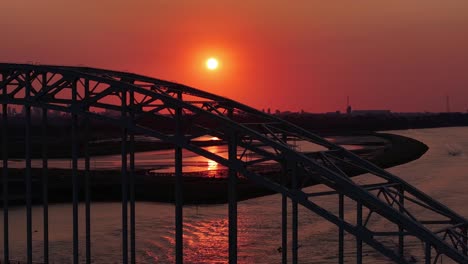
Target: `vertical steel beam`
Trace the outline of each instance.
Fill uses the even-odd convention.
[[[356,237],[356,263],[358,264],[362,264],[362,238],[361,240],[359,233]],[[362,227],[362,204],[359,202],[357,202],[357,226],[360,230]]]
[[[3,216],[4,226],[3,231],[4,239],[3,243],[4,259],[4,263],[8,263],[9,259],[9,214],[8,201],[9,197],[8,192],[8,134],[8,104],[4,103],[2,106],[2,154],[3,164],[2,173],[3,195]],[[7,88],[7,84],[3,83],[3,96],[6,97],[8,93]],[[2,74],[2,80],[4,81],[6,77],[6,74]]]
[[[401,258],[403,258],[404,254],[404,233],[403,235],[404,230],[402,226],[400,225],[398,226],[399,232],[398,253]],[[405,211],[404,206],[404,200],[405,202],[404,195],[404,190],[401,186],[401,188],[399,188],[399,212],[403,215]]]
[[[43,255],[44,263],[49,263],[49,241],[48,218],[48,159],[47,154],[48,140],[47,131],[48,121],[47,112],[47,108],[43,107],[42,110],[42,154],[42,192],[43,198],[42,196],[43,208],[43,231],[44,229],[43,238]],[[45,87],[42,88],[45,89]]]
[[[29,102],[30,98],[31,87],[30,72],[27,72],[25,79],[26,83],[25,96],[26,97],[25,112],[26,123],[25,128],[25,142],[26,176],[26,192],[25,196],[26,198],[27,232],[27,263],[30,264],[32,263],[32,203],[32,187],[31,164],[31,107]]]
[[[183,263],[183,200],[182,165],[182,148],[177,145],[175,148],[175,175],[176,179],[175,184],[175,227],[176,227],[175,234],[176,245],[175,246],[176,259],[176,263],[179,264]],[[183,136],[182,133],[182,110],[179,105],[175,110],[176,132],[176,140],[181,141]],[[178,100],[182,100],[182,93],[179,91],[177,95]]]
[[[288,249],[287,244],[288,233],[287,226],[287,205],[288,207],[287,200],[287,196],[284,194],[282,194],[282,252],[281,250],[282,256],[282,264],[287,264],[287,253]],[[283,179],[287,176],[283,175]]]
[[[130,176],[129,180],[130,194],[130,233],[131,263],[134,264],[136,263],[136,257],[135,252],[136,254],[135,241],[136,232],[135,223],[135,141],[134,134],[133,130],[130,130],[129,155],[130,153]],[[130,122],[134,122],[135,114],[133,107],[134,107],[134,91],[130,91]]]
[[[228,207],[229,231],[228,229],[229,237],[229,263],[233,264],[237,263],[237,172],[235,169],[229,168],[228,191]],[[237,136],[234,130],[229,130],[228,155],[228,159],[231,164],[237,162]],[[231,119],[233,118],[233,111],[234,110],[230,109],[228,114]]]
[[[468,229],[466,226],[462,228],[463,237],[462,242],[463,240],[463,254],[466,256],[468,256]]]
[[[127,137],[128,139],[126,121],[127,123],[127,91],[122,89],[121,98],[121,123],[122,127],[121,150],[121,170],[122,204],[122,263],[128,263],[128,213],[128,207],[127,209],[128,201],[128,188],[127,165]]]
[[[425,264],[431,264],[431,246],[430,244],[426,242],[425,245]]]
[[[90,170],[90,155],[89,150],[90,128],[90,121],[88,116],[85,116],[84,123],[85,123],[84,134],[84,145],[85,179],[85,225],[86,241],[85,245],[86,255],[86,262],[87,264],[91,263],[91,217],[91,209],[90,205],[91,201]],[[84,82],[84,99],[89,101],[90,97],[90,93],[89,80],[86,79]],[[90,105],[86,104],[84,111],[89,111],[89,106]]]
[[[71,128],[72,150],[72,187],[73,209],[73,263],[78,264],[79,260],[79,256],[78,225],[79,225],[78,218],[78,200],[79,196],[78,169],[78,148],[79,140],[77,134],[78,119],[76,111],[77,103],[77,80],[75,79],[72,83],[72,121]]]
[[[288,235],[287,222],[287,195],[284,193],[282,193],[282,248],[281,246],[282,252],[281,250],[282,256],[282,264],[287,264],[287,253],[288,249],[287,244]],[[288,184],[288,168],[286,163],[285,162],[282,164],[282,168],[283,172],[282,175],[281,182],[283,186],[287,186]],[[283,133],[282,138],[283,142],[287,143],[287,135]]]
[[[293,200],[292,203],[292,262],[293,264],[297,264],[298,262],[298,205],[297,201]],[[291,171],[292,175],[291,174],[292,180],[292,187],[295,192],[298,190],[298,178],[297,161],[290,165],[292,165]]]
[[[344,229],[342,224],[340,224],[339,227],[339,244],[338,248],[339,264],[343,264],[344,262]],[[344,220],[344,195],[340,193],[339,196],[339,218],[342,220]]]

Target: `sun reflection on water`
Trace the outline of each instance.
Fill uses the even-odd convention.
[[[185,253],[187,261],[191,263],[225,263],[228,256],[227,248],[228,250],[228,221],[225,219],[211,219],[207,221],[188,222],[184,223],[184,238],[187,249]]]
[[[208,160],[208,165],[207,170],[211,171],[213,170],[217,170],[218,168],[218,163],[214,161],[210,160]]]
[[[207,170],[210,171],[218,170],[219,169],[218,166],[219,164],[216,162],[212,160],[207,159]],[[208,151],[214,154],[215,154],[219,155],[222,150],[221,150],[220,146],[216,146],[216,145],[214,146],[209,146],[205,149]]]

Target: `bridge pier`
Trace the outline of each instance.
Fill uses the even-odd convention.
[[[339,264],[343,264],[344,262],[344,229],[342,224],[340,223],[338,229],[339,227],[339,231],[338,236],[339,236],[338,241],[338,260]],[[339,196],[339,218],[342,220],[344,220],[344,195],[340,193]]]
[[[86,240],[85,244],[86,258],[86,263],[89,264],[91,263],[91,205],[91,200],[90,167],[89,138],[90,140],[90,121],[88,116],[84,116],[84,144],[85,179],[84,185],[85,191],[85,232]],[[90,94],[89,80],[85,80],[84,85],[84,96],[86,100],[89,100]],[[85,111],[89,111],[89,106],[90,105],[86,104],[84,110]]]
[[[468,256],[468,228],[466,227],[464,227],[462,231],[463,235],[463,240],[462,238],[463,244],[463,254],[466,256]]]
[[[425,245],[425,264],[432,264],[431,261],[431,247],[430,243],[426,242]]]
[[[71,135],[72,143],[72,187],[73,209],[73,264],[79,264],[79,230],[78,211],[79,193],[78,170],[78,150],[79,138],[77,134],[78,116],[74,110],[72,113]],[[72,95],[72,99],[71,104],[73,109],[77,109],[77,93],[78,95],[77,86],[77,78],[72,83],[72,87],[71,91]]]
[[[182,149],[178,144],[175,148],[175,179],[176,177],[175,186],[175,246],[176,264],[183,264],[183,187],[182,183],[183,179],[183,173],[182,168],[183,164],[182,157]],[[183,134],[182,133],[182,110],[178,105],[175,109],[176,133],[176,138],[178,141],[182,141]],[[177,96],[178,100],[182,100],[182,93],[178,91]]]
[[[297,264],[298,262],[298,202],[294,199],[293,198],[292,205],[292,262],[293,264]],[[295,161],[293,165],[291,168],[292,188],[294,191],[298,191],[298,175],[297,164]]]
[[[229,264],[237,264],[237,255],[238,251],[237,244],[237,204],[237,171],[229,167],[228,184],[228,224],[229,232],[228,230],[229,252]],[[226,133],[229,135],[228,150],[228,159],[231,164],[237,163],[237,136],[235,132],[230,130]],[[233,117],[233,111],[229,110],[228,116],[232,119]]]
[[[287,264],[288,262],[287,255],[288,257],[288,227],[287,222],[288,217],[287,213],[288,209],[288,196],[283,192],[281,196],[282,200],[282,209],[281,207],[282,216],[281,220],[282,224],[282,244],[281,248],[282,258],[282,264]],[[283,162],[281,165],[282,172],[281,175],[281,185],[286,186],[291,182],[287,181],[290,179],[290,174],[287,163]],[[287,145],[287,134],[283,133],[281,139],[284,144]]]
[[[281,208],[282,216],[282,245],[281,249],[282,257],[282,264],[287,264],[288,260],[287,258],[288,246],[288,241],[287,243],[288,237],[288,230],[287,221],[288,217],[287,214],[288,202],[287,198],[288,199],[287,195],[283,193],[281,196],[282,200],[282,210]],[[282,184],[286,186],[288,177],[287,176],[287,169],[285,165],[283,163]]]
[[[122,263],[128,263],[128,192],[127,157],[127,146],[128,132],[126,126],[124,125],[127,121],[127,91],[123,90],[121,94],[121,120],[122,124],[121,133],[121,177],[122,199],[121,203],[122,207]]]
[[[398,225],[398,229],[399,233],[398,238],[398,253],[401,258],[404,258],[404,228],[400,225]],[[405,202],[404,195],[404,191],[402,188],[398,188],[399,202],[398,206],[399,210],[400,213],[404,214],[404,200]]]
[[[4,223],[3,232],[3,249],[4,255],[3,257],[4,263],[8,263],[9,259],[9,209],[8,202],[9,198],[8,189],[8,129],[6,129],[8,126],[8,104],[3,102],[2,107],[2,156],[3,166],[2,170],[3,200],[3,225]],[[8,93],[6,84],[1,86],[3,91],[3,96],[7,96]],[[3,81],[7,74],[1,74]]]
[[[43,236],[43,253],[44,263],[49,263],[49,237],[48,214],[48,165],[47,150],[48,144],[47,129],[48,122],[47,121],[47,109],[42,107],[42,118],[41,123],[43,140],[42,141],[42,195],[43,217],[43,227],[44,231]]]
[[[356,236],[356,263],[358,264],[362,264],[362,249],[363,245],[362,240],[359,236]],[[357,208],[357,222],[356,226],[357,226],[359,231],[362,231],[362,226],[363,228],[362,221],[362,204],[358,201],[356,206]]]
[[[27,234],[27,263],[30,264],[32,263],[32,187],[31,164],[31,107],[29,103],[31,90],[30,77],[31,72],[27,72],[25,76],[27,82],[25,92],[25,97],[27,102],[25,106],[25,164],[25,175],[26,191],[25,195],[26,199],[26,214],[27,222],[26,226]]]
[[[131,129],[129,132],[129,157],[130,165],[129,163],[130,171],[129,179],[130,197],[130,241],[131,263],[134,264],[136,263],[136,248],[135,241],[136,237],[135,218],[135,134]],[[135,101],[134,95],[134,91],[130,91],[130,106],[129,104],[130,110],[130,121],[132,124],[135,117],[134,105]]]

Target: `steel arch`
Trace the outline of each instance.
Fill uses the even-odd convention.
[[[121,127],[123,137],[127,138],[127,133],[139,133],[155,137],[174,144],[179,149],[184,148],[213,160],[231,169],[230,177],[230,258],[234,263],[236,259],[235,219],[237,214],[235,199],[236,172],[292,200],[293,204],[293,261],[297,259],[297,203],[337,225],[340,229],[356,236],[358,263],[362,258],[362,241],[397,263],[407,263],[404,257],[404,237],[413,236],[426,244],[426,262],[437,261],[439,255],[445,255],[460,263],[468,263],[466,230],[468,226],[467,220],[399,178],[362,159],[348,151],[292,124],[229,99],[182,85],[135,74],[98,69],[78,67],[8,64],[0,64],[0,104],[17,104],[71,113],[73,117],[81,116],[105,120]],[[313,197],[336,194],[340,197],[340,212],[344,196],[357,203],[358,220],[353,223],[320,206],[312,201]],[[230,158],[223,158],[191,143],[191,139],[204,134],[209,134],[230,142]],[[253,169],[254,165],[270,162],[286,169],[287,178],[282,181],[277,181],[264,177]],[[328,149],[311,155],[306,155],[293,149],[287,142],[292,137],[307,140]],[[360,185],[353,181],[345,171],[341,170],[345,165],[371,174],[379,182],[372,184]],[[399,228],[398,233],[373,229],[368,225],[370,217],[376,215],[393,223]],[[146,125],[142,120],[155,117],[175,125],[174,131],[158,131]],[[308,193],[301,188],[312,183],[323,183],[333,191],[320,193]],[[380,240],[381,236],[398,237],[399,244],[398,253]],[[421,207],[440,217],[428,220],[419,215]],[[122,193],[127,192],[127,168],[122,168]],[[181,228],[182,222],[178,222],[176,229],[178,235],[177,254],[181,254]],[[176,206],[180,217],[182,212],[182,198],[179,192]],[[94,111],[98,109],[119,113],[119,116],[110,116]],[[247,159],[246,153],[254,153],[253,158]],[[367,215],[363,224],[363,208]],[[122,153],[128,153],[123,143]],[[181,171],[175,172],[181,181]],[[216,122],[219,126],[212,126],[210,122]],[[435,257],[430,256],[432,251],[436,253]],[[128,209],[124,208],[122,213],[126,214]],[[127,224],[123,223],[124,231]]]

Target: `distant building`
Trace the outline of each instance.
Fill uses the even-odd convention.
[[[356,116],[372,116],[387,115],[391,114],[391,110],[353,110],[352,112],[351,110],[351,115]]]
[[[325,112],[325,115],[339,115],[342,113],[338,110],[334,112]]]

